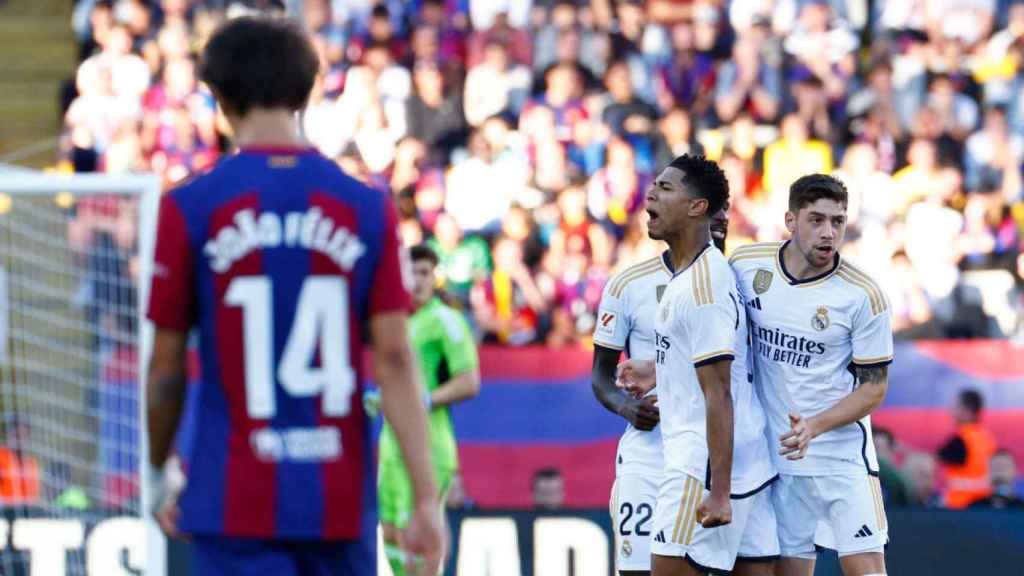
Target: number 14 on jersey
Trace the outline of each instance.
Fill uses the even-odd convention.
[[[232,279],[224,298],[225,305],[242,308],[246,403],[249,416],[256,419],[272,419],[276,413],[275,376],[284,391],[293,397],[313,397],[322,394],[322,412],[327,417],[344,417],[350,412],[352,395],[356,387],[356,377],[350,359],[348,290],[346,278],[338,276],[311,276],[304,281],[298,299],[295,313],[281,357],[275,368],[274,347],[274,304],[272,280],[265,276],[245,276]],[[318,356],[320,366],[312,365]]]

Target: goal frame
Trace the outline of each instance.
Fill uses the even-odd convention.
[[[152,276],[158,210],[162,187],[160,178],[152,174],[115,175],[98,173],[74,174],[57,174],[18,169],[0,171],[0,193],[16,196],[55,196],[66,192],[77,198],[111,194],[132,194],[138,196],[138,234],[137,241],[139,261],[138,296],[138,340],[139,457],[140,514],[146,527],[146,560],[144,573],[148,576],[165,576],[167,564],[166,540],[148,511],[152,509],[148,483],[148,441],[146,429],[146,392],[148,375],[146,370],[152,350],[154,330],[145,313]]]

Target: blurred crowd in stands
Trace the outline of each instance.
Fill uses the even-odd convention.
[[[307,138],[348,172],[395,197],[406,244],[429,243],[439,253],[444,289],[467,313],[483,341],[515,345],[575,346],[589,339],[603,285],[617,269],[664,249],[645,236],[644,190],[662,166],[680,153],[702,153],[722,164],[732,192],[729,245],[781,239],[789,183],[802,174],[817,171],[837,174],[851,190],[846,255],[879,280],[889,292],[898,338],[1024,337],[1024,184],[1024,3],[999,0],[292,0],[281,4],[313,34],[323,67],[302,123]],[[118,173],[155,171],[169,188],[229,152],[213,99],[196,78],[195,54],[220,20],[272,0],[78,0],[73,26],[81,45],[81,62],[64,95],[65,127],[61,160],[67,170]]]
[[[874,426],[873,438],[879,465],[879,479],[886,508],[913,507],[961,509],[969,508],[1024,509],[1024,480],[1014,454],[1009,447],[1000,445],[984,419],[984,398],[978,390],[962,389],[950,410],[955,430],[934,452],[920,451],[902,443],[886,428]]]

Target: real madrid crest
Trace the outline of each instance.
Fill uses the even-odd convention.
[[[628,539],[624,539],[622,543],[621,550],[622,556],[627,558],[631,556],[632,552],[632,548],[631,544]]]
[[[770,287],[773,279],[773,273],[766,269],[759,269],[756,273],[753,282],[753,288],[756,294],[760,295],[767,291]]]
[[[667,287],[667,285],[658,285],[656,288],[656,294],[657,302],[659,302],[660,303]]]
[[[820,306],[811,320],[811,325],[815,330],[820,332],[826,330],[830,324],[830,320],[828,314],[828,309],[824,306]]]

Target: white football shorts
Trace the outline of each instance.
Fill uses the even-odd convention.
[[[777,520],[781,552],[784,557],[816,558],[816,545],[834,549],[842,556],[871,552],[883,552],[888,540],[888,527],[878,477],[865,473],[856,475],[797,476],[782,474],[775,484],[772,497]]]
[[[684,557],[699,570],[715,574],[729,574],[737,560],[744,561],[774,560],[780,553],[775,515],[771,498],[773,486],[769,483],[755,493],[732,499],[732,519],[729,525],[706,529],[696,520],[696,512],[702,500],[710,494],[698,479],[684,475],[664,479],[660,486],[655,517],[652,553],[664,556]]]
[[[653,521],[659,486],[658,478],[647,475],[630,474],[617,477],[613,486],[610,508],[614,538],[616,563],[617,569],[624,571],[650,571],[650,561]]]

